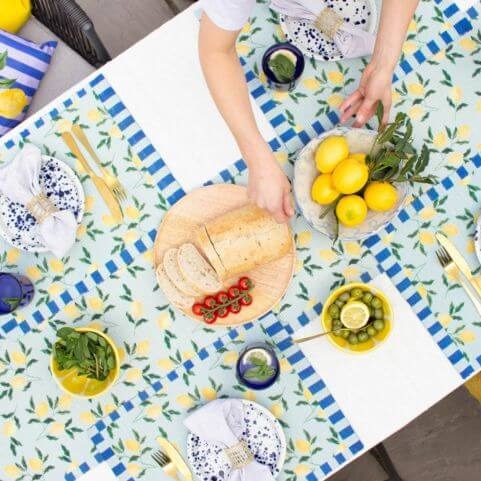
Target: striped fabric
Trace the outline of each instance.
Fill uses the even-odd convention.
[[[15,79],[15,83],[8,88],[22,89],[28,99],[28,103],[19,116],[14,119],[5,118],[0,115],[0,137],[8,131],[20,123],[23,119],[44,75],[48,68],[57,45],[57,41],[51,41],[41,44],[37,44],[1,30],[0,31],[0,55],[7,51],[7,57],[6,64],[0,72],[0,79]],[[0,88],[0,113],[2,109],[1,101],[1,93],[6,90]]]

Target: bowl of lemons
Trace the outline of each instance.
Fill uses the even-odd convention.
[[[374,234],[388,224],[401,209],[408,195],[409,187],[407,182],[396,183],[373,177],[370,160],[374,157],[381,147],[376,144],[377,132],[370,130],[345,127],[338,127],[310,141],[299,153],[295,163],[293,188],[297,206],[309,224],[315,229],[332,239],[349,240],[359,240]]]
[[[362,353],[372,350],[384,342],[391,332],[393,319],[393,311],[388,299],[380,290],[363,283],[350,283],[340,287],[332,292],[324,304],[321,314],[321,323],[324,331],[332,331],[327,336],[330,342],[336,347],[350,353]]]
[[[117,380],[120,370],[120,362],[118,349],[112,339],[105,333],[92,327],[75,328],[63,327],[57,331],[57,339],[54,344],[50,361],[50,369],[55,380],[61,389],[74,396],[85,398],[93,398],[105,393]]]

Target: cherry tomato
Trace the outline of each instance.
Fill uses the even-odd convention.
[[[202,316],[203,314],[203,309],[206,307],[202,304],[200,303],[196,303],[192,306],[192,310],[194,314],[198,316]]]
[[[228,308],[229,312],[233,314],[236,314],[240,312],[241,308],[241,306],[239,302],[234,302],[234,303],[229,305]]]
[[[229,301],[229,297],[227,293],[223,291],[221,292],[219,292],[215,297],[216,300],[218,304],[224,304]]]
[[[206,311],[208,312],[204,312],[203,317],[204,322],[208,324],[213,324],[217,319],[217,313],[214,311]]]
[[[220,318],[226,318],[229,313],[229,309],[226,307],[220,307],[216,312],[217,316]]]
[[[237,286],[233,286],[228,289],[228,294],[229,298],[233,299],[237,298],[240,294],[240,290]]]
[[[240,304],[246,306],[252,304],[253,300],[252,296],[249,294],[245,293],[240,299]]]
[[[204,300],[204,306],[210,309],[216,306],[217,304],[217,303],[216,299],[212,296],[207,296]]]
[[[238,285],[241,290],[248,290],[252,288],[253,286],[253,282],[247,277],[243,277],[238,281]]]

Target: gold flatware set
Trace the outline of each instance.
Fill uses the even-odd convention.
[[[481,316],[481,286],[479,280],[473,276],[472,272],[467,262],[452,242],[442,233],[436,233],[435,236],[441,247],[436,251],[436,255],[441,265],[448,276],[460,283],[474,305]]]
[[[176,480],[179,480],[178,472],[180,473],[184,481],[192,481],[192,475],[185,461],[177,450],[166,438],[158,437],[156,439],[161,448],[152,454],[153,459],[163,470],[168,476]]]
[[[78,160],[98,191],[109,210],[115,222],[120,224],[123,220],[123,212],[119,203],[127,198],[125,190],[117,178],[103,166],[98,156],[89,141],[83,129],[77,124],[72,127],[73,136],[71,132],[65,132],[61,133],[62,139],[76,159]],[[76,139],[77,139],[89,154],[94,161],[101,174],[101,175],[96,174],[89,163],[87,159],[83,154],[78,145]]]

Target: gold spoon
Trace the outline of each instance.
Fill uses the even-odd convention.
[[[353,330],[345,327],[341,328],[340,328],[328,331],[305,337],[298,339],[293,339],[294,343],[298,344],[312,340],[326,335],[335,332],[337,332],[345,330]]]

